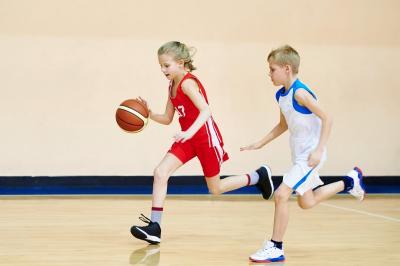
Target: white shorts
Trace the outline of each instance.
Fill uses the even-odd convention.
[[[320,178],[319,174],[319,170],[323,164],[324,160],[317,165],[317,166],[313,168],[309,167],[307,161],[297,161],[288,172],[283,177],[283,183],[290,187],[299,194],[302,195],[307,191],[316,187],[324,184]]]

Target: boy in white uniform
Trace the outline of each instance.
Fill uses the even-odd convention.
[[[322,186],[313,191],[313,189],[323,184],[319,176],[318,172],[327,157],[326,144],[332,127],[332,119],[319,105],[313,92],[297,78],[300,61],[299,54],[291,47],[286,45],[272,51],[268,56],[269,74],[274,85],[283,87],[277,91],[276,96],[280,109],[280,122],[261,140],[248,146],[241,148],[241,150],[248,150],[259,149],[289,129],[290,134],[290,143],[293,165],[284,176],[282,183],[275,192],[275,209],[273,233],[270,241],[265,241],[262,247],[257,252],[250,256],[250,260],[256,262],[275,262],[284,260],[283,239],[287,226],[289,217],[288,208],[288,202],[293,190],[297,193],[298,205],[304,209],[310,208],[341,191],[347,191],[361,201],[365,193],[362,187],[362,171],[356,167],[351,171],[340,181]]]

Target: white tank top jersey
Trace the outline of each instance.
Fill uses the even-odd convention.
[[[316,99],[317,99],[314,93],[304,84],[297,78],[288,91],[283,87],[277,91],[276,98],[287,123],[290,134],[290,144],[293,164],[294,164],[300,161],[307,161],[310,153],[315,149],[319,142],[321,127],[321,119],[313,113],[306,107],[299,105],[294,96],[296,91],[299,89],[303,89],[307,91]],[[321,159],[323,162],[326,158],[326,148]]]

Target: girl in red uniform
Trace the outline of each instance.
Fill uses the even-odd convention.
[[[164,202],[166,196],[169,177],[181,166],[196,156],[201,164],[207,185],[211,194],[216,195],[250,185],[257,185],[265,199],[269,199],[273,193],[274,188],[271,179],[271,173],[268,166],[263,166],[252,173],[220,179],[220,165],[229,158],[224,150],[222,136],[211,114],[205,90],[198,78],[191,73],[195,68],[192,63],[192,52],[185,44],[173,41],[165,44],[158,49],[158,57],[161,70],[169,81],[169,96],[167,100],[165,112],[161,115],[152,112],[144,99],[139,98],[149,109],[151,119],[159,123],[167,125],[172,122],[175,112],[178,114],[181,130],[175,134],[172,146],[154,171],[151,218],[149,219],[143,215],[139,218],[148,224],[147,226],[131,226],[131,234],[139,239],[144,240],[152,244],[158,244],[161,240],[161,220]]]

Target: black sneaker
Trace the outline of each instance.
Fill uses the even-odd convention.
[[[272,174],[270,168],[266,165],[264,165],[255,171],[257,172],[259,176],[259,180],[256,185],[258,189],[262,192],[262,195],[265,200],[270,200],[274,192],[274,186],[272,180]]]
[[[131,229],[131,234],[135,237],[142,240],[149,242],[151,244],[159,244],[161,240],[161,230],[160,226],[157,222],[153,222],[148,218],[142,214],[141,213],[141,217],[139,217],[140,220],[148,224],[147,226],[141,226],[143,227],[137,226],[132,226]]]

